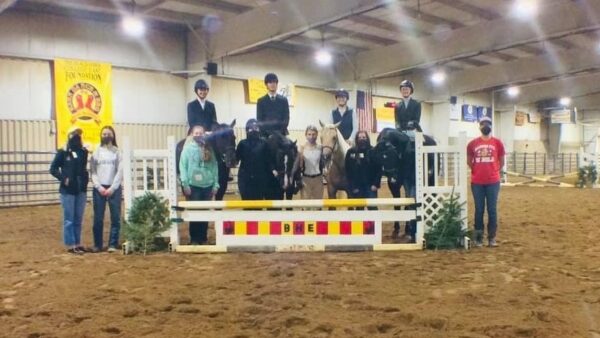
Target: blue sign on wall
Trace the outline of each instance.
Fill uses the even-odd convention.
[[[477,114],[476,107],[471,105],[464,104],[463,106],[462,104],[462,120],[465,121],[469,122],[473,122],[477,121]]]

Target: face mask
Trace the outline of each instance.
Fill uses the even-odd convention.
[[[314,137],[307,137],[307,141],[312,144],[316,143],[316,136]]]
[[[113,138],[109,136],[110,137],[102,137],[101,139],[101,143],[104,145],[112,144],[113,142]]]
[[[247,134],[249,139],[258,139],[259,137],[259,132],[255,130],[249,130]]]
[[[204,145],[205,141],[205,140],[204,136],[194,136],[193,138],[195,142],[201,145]]]
[[[358,147],[361,148],[367,148],[367,147],[369,143],[367,140],[358,140]]]
[[[490,134],[491,132],[491,127],[487,126],[485,126],[481,128],[481,130],[482,134],[486,136]]]
[[[72,149],[81,149],[82,147],[82,140],[80,135],[76,134],[72,136],[69,141],[69,147]]]

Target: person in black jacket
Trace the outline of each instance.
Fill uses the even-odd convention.
[[[357,132],[355,140],[355,146],[349,149],[346,155],[345,160],[346,177],[348,184],[348,194],[350,198],[377,198],[377,191],[380,187],[380,183],[382,174],[380,165],[378,165],[373,152],[368,133],[363,130]]]
[[[412,94],[414,93],[414,84],[408,80],[403,80],[400,85],[400,90],[402,98],[395,108],[395,118],[396,130],[405,131],[408,129],[408,122],[412,122],[417,127],[417,131],[422,132],[420,127],[421,109],[421,103],[412,98]]]
[[[63,208],[63,240],[68,252],[75,254],[81,254],[85,251],[81,243],[81,230],[83,217],[87,200],[87,188],[89,177],[87,169],[88,151],[83,147],[82,136],[82,130],[77,127],[72,127],[69,131],[67,144],[63,149],[59,149],[52,162],[50,168],[50,174],[59,180],[60,184],[59,190],[61,203]]]
[[[195,84],[194,90],[198,98],[188,103],[187,110],[188,124],[190,128],[196,125],[200,125],[204,127],[204,130],[209,131],[211,130],[214,124],[217,124],[216,109],[214,104],[206,99],[209,91],[209,87],[205,80],[200,79]]]
[[[238,173],[238,185],[242,200],[263,200],[268,198],[269,189],[272,185],[274,167],[272,157],[266,141],[260,137],[260,130],[258,122],[254,119],[249,119],[246,124],[247,138],[240,141],[236,149],[236,156],[240,161],[240,165]]]
[[[283,136],[289,134],[288,130],[289,118],[290,113],[287,98],[281,95],[277,94],[278,78],[276,74],[272,73],[268,73],[265,77],[264,82],[269,93],[259,99],[257,103],[256,118],[259,123],[262,136],[266,138],[272,133],[276,131],[280,132]]]

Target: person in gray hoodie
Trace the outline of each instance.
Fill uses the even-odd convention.
[[[121,222],[122,180],[123,175],[122,164],[122,156],[117,146],[116,135],[114,129],[110,126],[106,126],[101,129],[100,145],[93,153],[90,162],[90,167],[92,182],[94,187],[93,192],[93,202],[94,216],[93,229],[94,245],[93,252],[103,251],[103,231],[104,215],[107,203],[109,205],[110,213],[111,225],[109,238],[108,251],[112,252],[116,251],[119,243],[119,235]]]

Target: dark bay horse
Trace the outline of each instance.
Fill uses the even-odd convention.
[[[300,190],[301,182],[300,161],[296,141],[292,141],[281,133],[275,132],[268,136],[266,140],[273,160],[273,167],[277,174],[270,189],[271,191],[269,198],[277,200],[282,200],[284,199],[291,200],[296,193]]]
[[[391,128],[385,128],[379,135],[377,139],[377,143],[374,149],[375,158],[382,167],[383,174],[388,178],[388,187],[394,198],[400,198],[400,188],[404,185],[405,191],[405,195],[408,195],[407,186],[416,186],[416,175],[421,174],[416,172],[415,153],[415,147],[414,140],[408,132],[401,131]],[[427,181],[425,184],[431,186],[435,184],[434,169],[434,154],[428,154],[427,160],[428,166]],[[428,135],[423,135],[424,138],[423,145],[428,146],[437,144],[434,138]],[[393,237],[397,235],[399,228],[399,222],[395,222]]]
[[[235,149],[236,145],[236,137],[233,129],[236,123],[236,118],[229,124],[224,123],[214,124],[211,130],[207,137],[207,141],[215,153],[217,159],[219,176],[219,183],[220,187],[215,196],[215,200],[222,200],[227,189],[230,175],[230,169],[236,166],[237,161]]]

